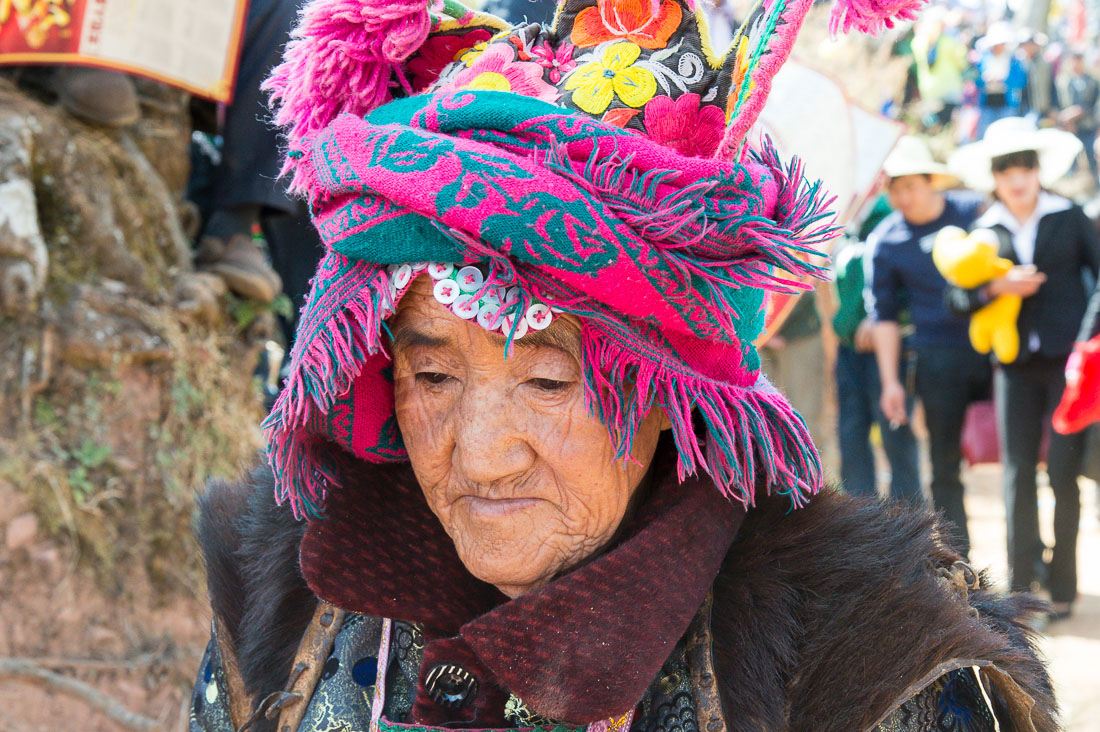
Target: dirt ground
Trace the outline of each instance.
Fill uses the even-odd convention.
[[[1100,732],[1100,673],[1097,669],[1097,661],[1100,657],[1100,507],[1097,503],[1097,484],[1081,479],[1082,509],[1078,550],[1079,598],[1072,617],[1046,628],[1041,646],[1049,661],[1067,732]],[[1005,513],[1001,489],[1001,468],[995,465],[984,465],[968,471],[966,476],[967,492],[966,502],[973,545],[972,559],[975,566],[989,567],[1003,584],[1007,575],[1005,548]],[[1048,545],[1053,544],[1052,527],[1054,500],[1049,488],[1040,486],[1040,516],[1044,539]]]
[[[35,523],[27,501],[11,484],[0,481],[0,527],[5,527],[0,560],[0,657],[31,658],[47,670],[88,683],[126,709],[156,720],[156,730],[179,732],[187,729],[187,702],[209,630],[210,614],[200,589],[182,576],[167,599],[153,600],[158,595],[140,569],[95,570],[82,561],[76,547],[48,538]],[[73,696],[4,676],[0,671],[0,732],[120,732],[127,729]],[[179,540],[194,545],[189,535]]]
[[[153,603],[151,591],[144,579],[120,568],[108,593],[88,570],[76,569],[74,549],[32,532],[18,493],[10,486],[0,485],[0,525],[6,529],[0,549],[0,656],[42,658],[49,669],[85,681],[128,708],[156,720],[158,731],[185,732],[190,688],[207,636],[209,612],[199,590],[182,586],[171,603]],[[1100,732],[1100,675],[1096,671],[1096,659],[1100,657],[1100,524],[1095,484],[1082,480],[1083,504],[1080,547],[1080,600],[1073,618],[1049,627],[1041,644],[1050,661],[1068,732]],[[22,681],[0,678],[0,732],[38,732],[43,731],[120,732],[125,728],[71,696]],[[1006,569],[1004,550],[1004,514],[998,466],[981,466],[966,473],[975,565],[990,567],[1003,582]],[[1049,529],[1053,502],[1049,492],[1042,493],[1041,506],[1045,527]]]

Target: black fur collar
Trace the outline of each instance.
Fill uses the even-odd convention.
[[[712,621],[714,662],[729,732],[850,732],[867,729],[892,707],[911,685],[945,660],[970,659],[994,662],[1036,700],[1034,720],[1038,732],[1057,731],[1056,708],[1049,679],[1032,648],[1025,619],[1042,605],[1028,596],[1001,597],[986,584],[961,598],[939,571],[960,558],[946,543],[933,514],[853,499],[826,491],[795,512],[784,498],[766,498],[748,514],[715,583]],[[197,534],[206,560],[211,604],[232,637],[246,685],[256,695],[284,687],[300,637],[318,602],[303,580],[298,566],[298,549],[304,529],[286,509],[273,506],[274,480],[265,466],[239,485],[213,484],[200,500]],[[993,689],[994,705],[1006,705]]]

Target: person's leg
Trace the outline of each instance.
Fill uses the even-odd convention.
[[[919,456],[919,447],[910,425],[891,426],[882,413],[879,404],[881,388],[878,370],[873,354],[866,354],[867,393],[870,398],[874,419],[879,425],[883,446],[891,469],[891,485],[890,494],[892,498],[908,501],[914,505],[923,507],[927,504],[920,479]],[[905,363],[900,366],[899,376],[905,381]],[[912,397],[906,407],[912,413]]]
[[[968,387],[966,381],[958,377],[958,370],[968,355],[959,348],[928,348],[919,350],[917,358],[916,390],[924,407],[932,467],[931,493],[934,507],[943,511],[945,519],[951,524],[955,547],[964,555],[968,554],[970,545],[960,472],[962,456],[961,447],[961,435],[968,403]]]
[[[283,159],[278,131],[269,122],[271,113],[267,106],[267,95],[259,88],[273,67],[281,62],[284,47],[297,20],[298,0],[250,0],[232,104],[227,108],[223,133],[222,163],[219,167],[214,199],[218,208],[231,209],[241,206],[267,207],[293,214],[296,206],[285,192],[283,184],[277,180]]]
[[[1080,517],[1080,494],[1077,481],[1084,453],[1085,435],[1084,431],[1064,436],[1051,430],[1047,470],[1050,484],[1055,497],[1054,530],[1055,542],[1050,566],[1049,585],[1052,600],[1057,603],[1072,603],[1077,595],[1077,578],[1076,563],[1078,528]],[[1065,387],[1064,364],[1056,361],[1046,366],[1043,378],[1046,385],[1046,408],[1044,424],[1050,425],[1050,418],[1061,397]]]
[[[787,341],[781,350],[775,352],[777,369],[766,371],[770,379],[775,374],[773,382],[788,399],[805,421],[815,444],[822,449],[831,432],[821,423],[824,407],[824,354],[821,336],[820,332]]]
[[[783,393],[806,422],[813,440],[819,447],[831,431],[824,430],[821,417],[823,410],[823,372],[824,356],[821,335],[817,333],[809,336],[785,341],[781,348],[763,347],[760,354],[763,372],[776,388]]]
[[[841,459],[841,478],[844,489],[851,495],[877,496],[874,457],[869,439],[872,415],[870,399],[877,398],[877,392],[872,394],[866,382],[866,360],[870,355],[874,367],[872,355],[859,353],[841,344],[838,348],[835,369],[835,378],[837,393],[839,451]]]
[[[1037,389],[1028,366],[1001,367],[995,376],[994,386],[1002,464],[1004,468],[1004,488],[1007,522],[1007,547],[1012,589],[1026,591],[1036,579],[1036,561],[1040,548],[1037,511],[1036,473],[1045,407],[1042,390]]]
[[[259,88],[272,68],[281,61],[282,51],[297,18],[298,0],[252,0],[248,10],[232,104],[226,109],[221,160],[213,174],[214,184],[211,199],[212,210],[200,238],[196,260],[197,267],[220,275],[236,294],[265,302],[272,302],[282,289],[282,282],[250,236],[264,209],[294,214],[296,206],[277,179],[283,161],[278,133],[267,121],[270,116],[265,93]]]

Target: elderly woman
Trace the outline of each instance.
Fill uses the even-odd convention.
[[[819,462],[802,421],[761,375],[753,342],[761,330],[764,290],[791,288],[788,278],[818,271],[798,257],[832,236],[820,193],[765,145],[748,151],[744,139],[810,2],[778,3],[757,9],[726,62],[709,57],[694,9],[675,0],[651,7],[625,0],[567,0],[551,28],[512,28],[449,3],[369,6],[357,0],[322,0],[305,10],[300,31],[270,83],[290,137],[289,168],[328,247],[301,319],[288,382],[266,425],[270,465],[244,484],[214,486],[202,498],[199,535],[206,557],[215,628],[193,696],[192,730],[349,730],[433,732],[456,728],[666,732],[698,730],[1055,730],[1055,710],[1048,678],[1030,646],[1024,620],[1035,605],[1025,598],[999,599],[944,540],[933,516],[822,492]]]

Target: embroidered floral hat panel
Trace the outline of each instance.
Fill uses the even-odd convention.
[[[801,277],[822,275],[808,256],[835,234],[824,191],[805,180],[797,160],[785,164],[767,141],[753,147],[746,138],[764,103],[772,78],[787,57],[811,0],[769,0],[754,7],[725,55],[713,53],[701,10],[686,0],[563,0],[551,27],[512,25],[446,0],[315,0],[306,6],[284,61],[266,82],[289,145],[286,170],[294,191],[308,198],[313,219],[327,248],[299,321],[288,381],[264,427],[280,496],[298,512],[316,513],[325,490],[340,482],[328,445],[358,459],[376,462],[407,460],[396,421],[384,326],[413,280],[430,276],[435,297],[458,315],[504,335],[509,343],[569,312],[582,322],[586,400],[626,459],[637,425],[656,404],[669,414],[682,477],[703,470],[732,499],[751,505],[759,472],[798,507],[821,487],[820,461],[803,421],[762,375],[753,343],[763,328],[765,294],[802,289]],[[913,14],[912,0],[888,8],[867,0],[853,0],[834,9],[833,27],[872,29]]]

